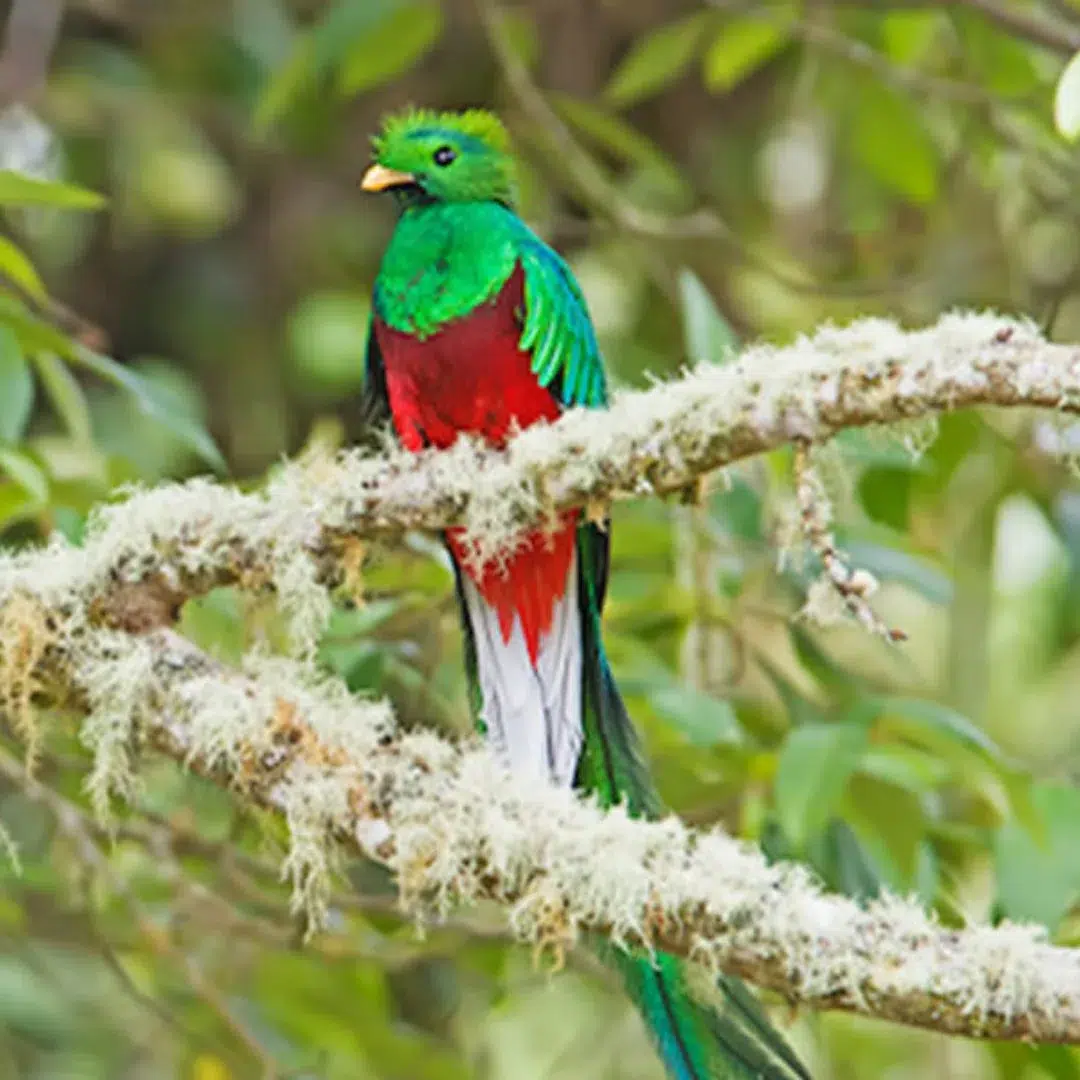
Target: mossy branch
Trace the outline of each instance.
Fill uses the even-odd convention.
[[[540,424],[521,433],[500,454],[463,439],[453,449],[416,456],[393,450],[377,455],[348,451],[335,458],[287,465],[265,491],[248,493],[203,480],[144,491],[95,515],[81,549],[57,543],[46,550],[0,559],[0,602],[20,591],[37,597],[51,610],[81,610],[92,623],[139,632],[171,624],[184,600],[221,584],[277,589],[292,616],[298,649],[311,648],[330,608],[325,585],[342,581],[362,538],[465,525],[481,557],[505,548],[518,532],[569,506],[602,506],[614,499],[686,490],[705,473],[794,441],[807,445],[826,441],[847,428],[911,421],[970,406],[1037,406],[1073,413],[1080,411],[1080,348],[1047,343],[1031,325],[991,314],[946,316],[934,327],[906,333],[887,320],[865,319],[845,328],[825,328],[786,347],[752,346],[732,366],[697,366],[681,378],[646,391],[621,393],[607,412],[572,410],[550,426]]]
[[[729,367],[703,367],[647,392],[623,394],[606,413],[571,412],[550,427],[528,429],[499,454],[468,443],[416,459],[397,452],[291,464],[261,493],[249,494],[205,481],[135,493],[124,503],[99,511],[79,549],[62,542],[0,559],[0,715],[33,746],[37,703],[59,701],[84,714],[82,737],[94,754],[88,788],[100,815],[137,788],[140,748],[150,745],[285,816],[293,842],[287,865],[300,907],[319,914],[342,842],[364,850],[396,871],[405,910],[420,915],[485,898],[501,902],[522,939],[560,952],[584,933],[601,933],[632,947],[661,948],[738,975],[815,1009],[842,1009],[970,1037],[1080,1043],[1080,952],[1050,946],[1038,928],[1010,926],[944,930],[911,904],[890,898],[864,909],[845,899],[822,894],[803,869],[776,865],[720,833],[691,833],[676,821],[639,823],[505,774],[485,752],[427,735],[398,736],[387,706],[355,699],[340,682],[318,675],[308,660],[331,605],[326,585],[356,577],[363,537],[463,523],[486,555],[558,508],[601,505],[617,497],[686,489],[706,472],[792,441],[807,448],[849,427],[907,421],[973,405],[1028,406],[1080,412],[1080,349],[1046,343],[1029,325],[990,315],[949,316],[930,329],[910,333],[877,319],[819,332],[782,349],[757,345]],[[250,658],[239,672],[222,667],[167,630],[184,599],[221,583],[276,589],[292,623],[299,661]]]
[[[653,823],[630,819],[620,808],[605,813],[570,792],[508,774],[479,746],[457,746],[433,734],[398,735],[386,706],[354,699],[340,683],[286,660],[252,660],[244,672],[223,667],[168,630],[137,638],[111,631],[91,631],[72,649],[47,651],[39,674],[45,686],[67,686],[69,703],[92,714],[83,731],[111,788],[128,790],[136,761],[126,756],[117,779],[116,745],[132,756],[149,745],[286,818],[292,845],[286,864],[298,903],[319,918],[339,853],[351,847],[388,866],[396,874],[404,913],[432,919],[458,905],[491,899],[503,907],[518,938],[560,956],[584,934],[597,932],[630,948],[659,949],[693,958],[710,970],[733,973],[805,1007],[848,1011],[967,1037],[1080,1044],[1080,952],[1048,944],[1041,928],[1011,925],[944,929],[910,902],[889,896],[866,907],[822,892],[806,870],[791,864],[769,865],[760,853],[718,831],[691,831],[674,818]]]

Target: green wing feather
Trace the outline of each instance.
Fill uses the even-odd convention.
[[[542,386],[549,387],[564,405],[604,406],[607,402],[607,389],[603,363],[581,290],[564,260],[524,227],[519,256],[525,279],[525,318],[520,345],[523,350],[531,353],[533,372]]]
[[[365,355],[365,374],[361,406],[363,425],[369,430],[389,423],[391,415],[386,379],[385,367],[372,322],[369,326]]]

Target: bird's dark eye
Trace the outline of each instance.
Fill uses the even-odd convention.
[[[433,155],[433,160],[436,165],[440,167],[445,167],[452,163],[455,159],[457,155],[454,149],[448,145],[444,145],[436,150]]]

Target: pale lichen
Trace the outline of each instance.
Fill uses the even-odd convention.
[[[97,631],[80,642],[77,671],[78,684],[89,703],[88,715],[80,731],[82,742],[92,751],[92,766],[84,785],[98,818],[107,824],[111,819],[111,798],[130,800],[137,791],[138,779],[133,767],[132,753],[138,734],[138,723],[153,687],[154,654],[148,643],[113,631]]]
[[[27,769],[32,772],[39,752],[41,735],[33,700],[42,688],[39,669],[46,650],[57,638],[56,629],[42,604],[25,591],[19,590],[11,594],[0,610],[0,712],[8,718],[16,734],[25,744]]]
[[[556,511],[643,492],[686,490],[700,474],[798,438],[808,445],[827,441],[846,427],[894,423],[972,404],[1035,405],[1074,410],[1080,402],[1080,350],[1044,342],[1030,325],[991,315],[960,315],[908,334],[883,319],[824,329],[785,346],[751,346],[732,365],[695,367],[673,383],[616,397],[609,411],[571,410],[556,423],[523,431],[499,454],[464,440],[448,451],[414,457],[394,449],[374,458],[350,450],[329,461],[284,467],[264,491],[245,493],[204,481],[138,492],[94,514],[81,548],[56,540],[42,550],[0,556],[0,613],[20,596],[43,617],[54,648],[18,648],[19,635],[0,643],[17,712],[34,697],[39,670],[47,666],[63,703],[87,711],[82,737],[95,755],[87,786],[99,815],[136,789],[135,752],[147,741],[284,815],[291,835],[285,869],[312,927],[323,913],[341,839],[359,837],[396,873],[408,911],[438,915],[458,903],[492,898],[512,911],[515,929],[533,945],[559,946],[596,932],[639,949],[664,948],[692,955],[712,970],[737,970],[797,1001],[856,1009],[974,1035],[1080,1038],[1080,960],[1069,950],[1053,948],[1029,927],[943,929],[910,902],[888,897],[865,907],[823,892],[803,869],[775,864],[721,833],[695,834],[676,821],[642,822],[504,772],[486,753],[426,734],[397,737],[386,705],[358,700],[307,662],[327,612],[326,582],[334,580],[346,542],[363,536],[460,525],[469,530],[478,560],[497,556]],[[183,599],[222,584],[278,591],[299,660],[251,656],[240,671],[224,669],[161,629]],[[855,571],[840,575],[838,555],[829,579],[852,604],[868,595],[872,582]],[[157,590],[148,611],[109,610],[124,585]],[[810,480],[800,509],[828,502]],[[814,529],[828,533],[828,511],[811,514]]]
[[[878,582],[868,571],[850,568],[837,547],[831,528],[832,506],[824,485],[811,459],[809,447],[801,443],[795,447],[794,462],[795,495],[800,514],[800,522],[807,544],[821,562],[822,574],[810,587],[801,615],[824,626],[836,621],[837,614],[845,612],[872,634],[892,642],[903,640],[907,637],[903,631],[888,627],[873,610],[868,601],[878,587]]]
[[[925,443],[926,417],[967,404],[1031,404],[1074,410],[1080,406],[1080,355],[1073,348],[1045,343],[1030,324],[989,313],[946,316],[933,327],[907,333],[884,319],[865,319],[843,328],[824,327],[785,346],[751,345],[732,364],[695,366],[679,378],[642,392],[616,394],[609,410],[571,409],[556,423],[531,427],[511,439],[504,453],[494,454],[466,438],[447,451],[412,455],[386,444],[378,456],[353,450],[284,466],[263,491],[243,492],[203,480],[129,492],[124,500],[96,510],[79,549],[57,539],[43,550],[0,558],[0,601],[22,589],[76,627],[103,617],[93,605],[122,583],[154,582],[180,599],[224,583],[279,589],[298,655],[308,655],[329,610],[324,578],[335,576],[326,566],[349,538],[419,527],[465,526],[478,562],[503,555],[522,530],[552,523],[555,510],[637,494],[685,490],[701,474],[794,439],[825,443],[843,428],[899,424],[914,453]]]
[[[489,898],[503,904],[520,938],[558,961],[573,943],[596,933],[632,949],[669,949],[689,955],[712,972],[735,969],[799,1002],[862,1011],[958,1032],[999,1037],[1018,1031],[1038,1038],[1080,1029],[1080,957],[1049,945],[1040,929],[1010,927],[944,930],[912,902],[887,895],[866,907],[825,893],[801,866],[768,863],[760,852],[718,831],[694,832],[674,818],[648,822],[631,819],[621,807],[606,811],[565,791],[506,772],[487,752],[471,743],[459,747],[428,731],[397,736],[386,704],[355,699],[340,681],[286,658],[250,657],[242,672],[222,667],[170,632],[137,639],[104,630],[84,637],[72,658],[90,711],[83,733],[95,756],[91,788],[101,813],[111,794],[132,794],[131,749],[147,741],[282,814],[291,834],[284,869],[310,933],[322,924],[343,840],[379,833],[368,853],[388,865],[399,882],[403,908],[418,918],[443,915],[456,905]]]

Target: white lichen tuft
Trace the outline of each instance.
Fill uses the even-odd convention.
[[[154,655],[149,643],[110,631],[99,631],[83,641],[77,663],[76,677],[89,702],[89,712],[81,730],[81,741],[92,752],[93,763],[84,785],[98,819],[106,823],[111,821],[111,797],[129,800],[136,793],[138,781],[132,765],[132,756],[141,709],[145,709],[148,696],[152,693]]]
[[[293,885],[292,908],[304,917],[308,936],[324,925],[333,878],[340,862],[339,848],[332,842],[331,829],[348,819],[349,797],[359,778],[342,768],[333,772],[309,763],[299,763],[292,772],[289,784],[283,788],[280,804],[289,831],[289,849],[282,867],[282,877]]]
[[[798,613],[798,617],[815,626],[826,628],[834,627],[846,622],[850,616],[844,597],[837,590],[834,583],[828,576],[823,574],[814,579],[808,588],[804,602]]]
[[[293,885],[293,908],[304,912],[310,933],[322,925],[338,857],[332,834],[348,828],[351,796],[363,785],[358,764],[395,733],[392,713],[386,702],[361,700],[350,694],[344,683],[306,664],[279,657],[251,655],[244,662],[245,677],[223,678],[220,671],[200,673],[178,684],[170,696],[172,724],[182,723],[185,762],[228,775],[241,789],[258,778],[261,771],[284,769],[288,782],[280,786],[276,804],[285,816],[290,842],[282,873]]]
[[[55,645],[58,639],[57,631],[41,603],[23,591],[17,591],[8,597],[0,610],[0,713],[6,716],[26,749],[27,771],[33,772],[41,740],[40,723],[33,701],[42,688],[39,668],[49,647]]]
[[[321,637],[328,623],[332,610],[332,603],[328,589],[319,581],[318,567],[310,556],[300,550],[281,554],[274,560],[272,579],[280,608],[287,620],[292,654],[308,661],[314,657]]]
[[[801,616],[820,625],[830,625],[845,613],[854,619],[870,633],[891,642],[903,640],[907,637],[903,631],[889,628],[874,611],[868,601],[878,588],[878,582],[868,571],[850,568],[837,548],[831,529],[833,511],[823,483],[811,460],[809,447],[801,443],[796,446],[794,461],[795,495],[799,510],[801,527],[807,543],[823,565],[823,574],[811,585]]]
[[[937,439],[940,428],[939,417],[933,414],[896,424],[890,429],[908,454],[913,464],[918,464]]]

